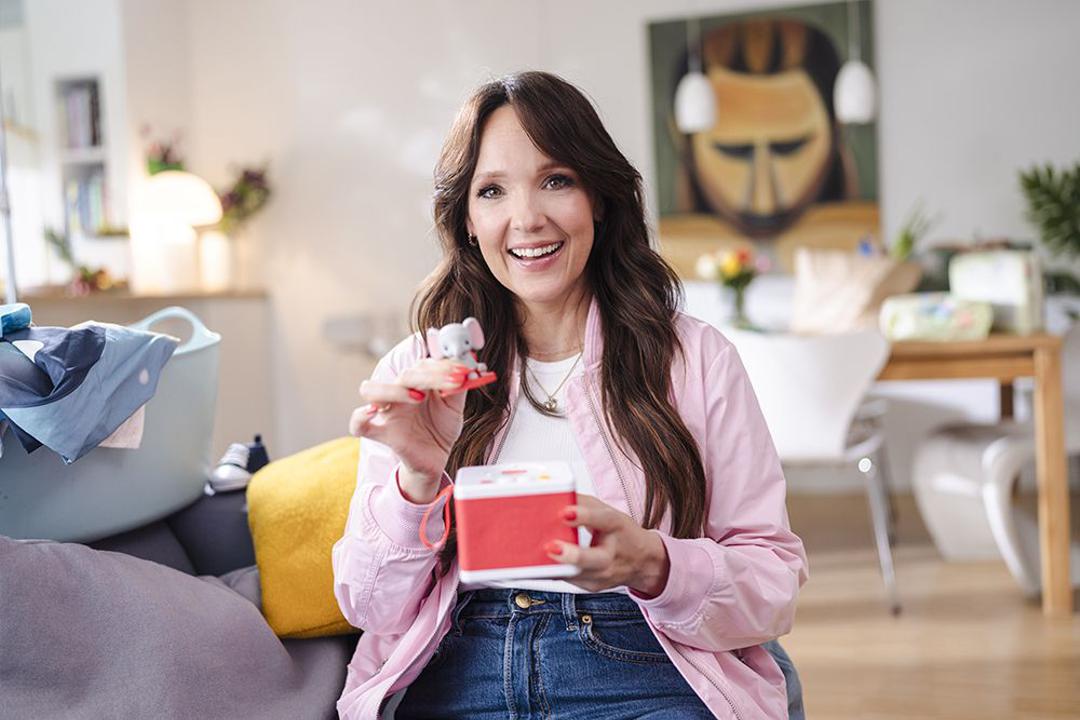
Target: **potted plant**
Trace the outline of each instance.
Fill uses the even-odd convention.
[[[1036,227],[1043,244],[1053,257],[1075,260],[1080,257],[1080,161],[1070,168],[1056,169],[1052,165],[1034,166],[1019,174],[1020,187],[1027,202],[1026,219]],[[1044,272],[1045,290],[1051,294],[1058,293],[1080,295],[1080,282],[1074,274],[1066,270],[1049,270]]]

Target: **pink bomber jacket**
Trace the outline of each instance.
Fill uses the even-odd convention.
[[[684,354],[673,363],[672,395],[676,409],[698,444],[705,470],[708,515],[703,538],[672,538],[667,515],[658,529],[670,559],[669,581],[660,595],[647,599],[632,595],[673,664],[717,717],[741,720],[787,718],[785,682],[778,665],[759,644],[788,633],[792,625],[798,591],[808,576],[803,544],[790,530],[785,505],[785,478],[750,382],[734,347],[712,326],[682,314],[675,319]],[[362,442],[358,478],[344,535],[333,548],[336,599],[349,623],[363,630],[337,708],[343,719],[378,719],[384,701],[417,678],[449,628],[458,588],[456,563],[447,575],[435,579],[436,554],[421,543],[417,530],[427,506],[408,502],[394,480],[398,459],[387,446],[366,439]],[[641,521],[644,505],[644,476],[640,466],[621,453],[603,420],[600,399],[602,334],[595,300],[588,313],[583,361],[586,371],[567,386],[567,412],[600,500]],[[407,338],[381,360],[373,377],[388,382],[426,354],[420,338]],[[442,513],[436,508],[429,517],[427,532],[432,540],[443,535]],[[506,427],[491,441],[489,462],[496,462],[506,431]],[[517,371],[511,383],[510,408],[514,407],[518,385]]]

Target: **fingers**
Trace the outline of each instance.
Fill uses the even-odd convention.
[[[423,400],[422,396],[417,392],[410,393],[410,388],[396,383],[378,383],[370,381],[365,381],[360,385],[359,394],[363,402],[381,407],[392,403],[417,404]]]
[[[349,434],[355,437],[365,437],[375,440],[379,440],[379,432],[381,428],[378,424],[372,423],[379,410],[377,406],[369,404],[354,410],[350,417],[349,424]]]
[[[577,504],[563,509],[562,518],[567,525],[578,527],[582,526],[594,530],[605,532],[613,532],[623,526],[628,518],[625,514],[589,495],[582,494],[577,496]]]
[[[613,564],[613,552],[608,548],[602,546],[583,548],[577,545],[556,540],[548,543],[545,547],[545,551],[551,558],[560,562],[577,566],[584,572],[606,570]]]
[[[420,390],[448,390],[458,388],[464,383],[469,371],[467,367],[455,361],[445,359],[441,360],[425,359],[400,374],[397,379],[397,384]]]

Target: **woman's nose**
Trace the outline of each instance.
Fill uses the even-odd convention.
[[[517,193],[512,206],[511,226],[513,230],[524,233],[534,232],[542,228],[545,223],[545,217],[534,194],[529,192]]]

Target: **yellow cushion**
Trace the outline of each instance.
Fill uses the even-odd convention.
[[[356,480],[360,439],[347,437],[325,443],[269,464],[254,474],[247,489],[248,517],[261,584],[263,615],[278,636],[303,638],[356,632],[342,616],[333,593],[332,547],[343,533]]]

